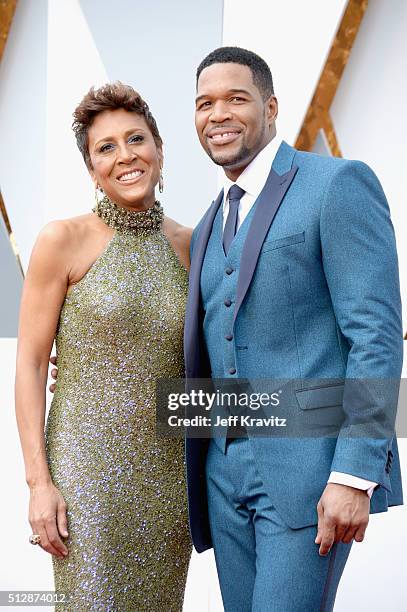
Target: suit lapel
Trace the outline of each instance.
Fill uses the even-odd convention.
[[[251,224],[244,244],[237,287],[236,302],[234,316],[234,322],[251,282],[255,270],[262,245],[279,207],[299,167],[290,168],[296,151],[283,141],[277,153],[265,185],[257,200],[257,204]],[[189,289],[184,332],[184,344],[186,373],[188,377],[195,377],[201,374],[201,353],[200,280],[202,266],[209,238],[215,217],[223,198],[223,189],[208,210],[204,219],[193,250],[189,279]]]
[[[206,250],[215,217],[223,198],[223,188],[208,210],[204,218],[193,250],[189,278],[189,288],[184,331],[184,342],[185,364],[187,376],[192,377],[196,376],[200,371],[200,303],[200,281],[201,271]]]
[[[262,245],[279,207],[296,174],[298,167],[294,165],[286,174],[279,175],[272,167],[265,185],[257,200],[257,204],[252,221],[250,225],[242,252],[236,295],[236,301],[233,322],[234,323],[251,282],[257,263]],[[288,145],[282,144],[288,148]]]

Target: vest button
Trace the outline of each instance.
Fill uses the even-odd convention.
[[[229,341],[231,341],[233,339],[233,335],[231,334],[227,334],[226,336],[225,334],[225,339]]]
[[[233,272],[233,268],[229,267],[228,266],[225,270],[225,272],[228,276],[229,275]]]
[[[229,374],[233,375],[234,374],[236,373],[236,368],[230,368],[229,370]]]
[[[228,298],[224,300],[224,304],[226,307],[230,307],[232,303],[232,302],[230,298]]]

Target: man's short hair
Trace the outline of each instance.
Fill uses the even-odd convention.
[[[263,99],[267,100],[274,92],[272,76],[270,69],[266,62],[254,52],[238,47],[221,47],[216,49],[206,56],[197,68],[196,79],[196,83],[198,83],[199,76],[204,69],[216,63],[234,63],[246,66],[251,70],[253,81],[255,85],[261,93]]]

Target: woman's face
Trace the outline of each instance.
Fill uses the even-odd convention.
[[[121,109],[103,111],[97,114],[88,132],[88,142],[89,152],[92,168],[90,172],[95,185],[100,187],[111,200],[118,205],[131,209],[142,210],[153,206],[155,199],[154,188],[158,181],[163,159],[161,148],[157,147],[152,134],[143,116]]]

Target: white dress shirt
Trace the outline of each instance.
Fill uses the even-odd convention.
[[[236,184],[245,192],[240,201],[238,212],[237,231],[250,211],[257,198],[265,184],[272,164],[282,140],[276,136],[269,144],[265,146],[245,169],[237,179]],[[358,489],[365,490],[370,498],[377,483],[372,482],[352,475],[339,472],[331,472],[327,483],[335,483],[353,487]],[[229,202],[228,193],[230,188],[234,183],[224,174],[223,183],[224,194],[223,203],[223,229],[225,225],[229,210]]]
[[[271,166],[282,140],[275,137],[270,143],[263,148],[237,179],[236,184],[246,192],[242,197],[239,205],[238,214],[237,231],[246,217],[264,186],[270,171]],[[224,193],[223,206],[223,228],[225,225],[229,210],[229,199],[228,194],[230,187],[234,184],[224,173],[223,184]]]

